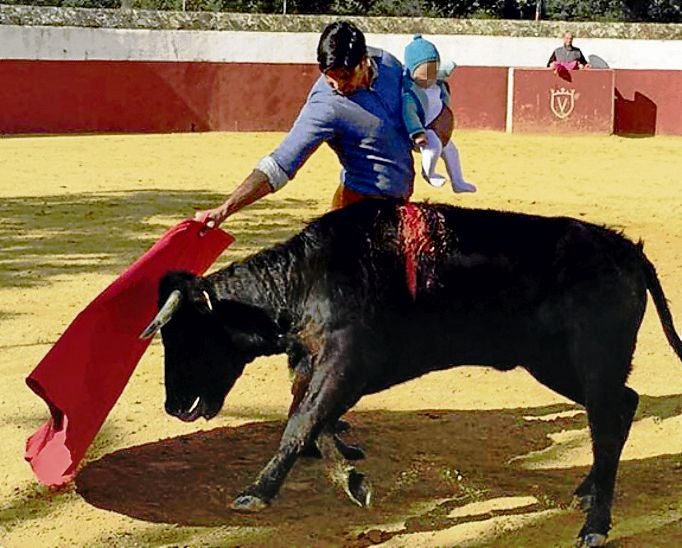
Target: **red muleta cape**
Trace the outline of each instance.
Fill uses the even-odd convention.
[[[234,240],[232,236],[218,229],[206,230],[202,223],[187,220],[172,228],[151,248],[80,313],[26,380],[29,387],[48,404],[52,417],[28,439],[25,456],[40,482],[50,486],[60,486],[70,481],[76,475],[77,467],[124,388],[150,341],[138,339],[140,334],[157,312],[158,284],[164,274],[173,270],[185,270],[202,275]]]

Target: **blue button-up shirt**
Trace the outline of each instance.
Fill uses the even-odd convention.
[[[402,66],[396,58],[382,50],[367,48],[376,72],[371,88],[359,90],[346,97],[334,91],[322,75],[315,83],[294,125],[285,139],[271,155],[263,159],[256,168],[267,174],[271,185],[276,190],[292,179],[311,154],[325,141],[337,154],[342,167],[341,182],[350,189],[366,195],[407,199],[412,193],[414,174],[410,140],[402,120]]]

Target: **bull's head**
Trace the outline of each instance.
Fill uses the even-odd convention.
[[[233,300],[217,300],[211,284],[206,279],[187,273],[180,272],[167,274],[160,283],[159,296],[159,313],[141,336],[146,338],[161,330],[164,349],[166,398],[165,407],[167,413],[184,421],[193,421],[201,417],[209,419],[215,416],[222,408],[225,398],[249,361],[264,353],[263,349],[271,345],[276,336],[274,324],[261,309]]]

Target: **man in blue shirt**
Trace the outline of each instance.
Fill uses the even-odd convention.
[[[288,135],[276,150],[261,160],[250,175],[242,182],[220,207],[196,213],[196,218],[210,226],[217,226],[229,216],[266,195],[281,188],[292,179],[311,154],[325,141],[334,151],[342,164],[341,185],[335,197],[334,206],[340,207],[367,197],[407,200],[413,192],[414,172],[410,139],[402,122],[402,64],[389,53],[366,46],[364,34],[352,23],[342,21],[329,24],[323,32],[318,45],[317,58],[322,74],[309,93],[307,100]]]

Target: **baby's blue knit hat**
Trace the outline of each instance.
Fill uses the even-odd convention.
[[[434,44],[423,38],[420,34],[416,34],[411,42],[405,48],[404,56],[405,66],[411,75],[418,66],[427,62],[432,61],[440,62],[440,58],[439,53]]]

